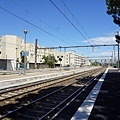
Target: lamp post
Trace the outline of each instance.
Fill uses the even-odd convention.
[[[25,44],[24,49],[24,76],[26,73],[26,35],[28,32],[29,31],[25,30],[24,29],[25,39],[24,46]]]

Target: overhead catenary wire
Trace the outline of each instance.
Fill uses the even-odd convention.
[[[96,45],[101,42],[103,45],[103,43],[106,44],[114,37],[114,35],[110,35],[112,36],[102,37],[99,41],[95,41],[94,45]],[[104,42],[107,38],[108,40],[106,42]],[[94,43],[94,39],[93,37],[93,41]],[[99,37],[98,38],[99,40]],[[108,38],[109,38],[110,39],[108,39]],[[91,38],[91,40],[92,40],[92,39]]]
[[[59,40],[63,40],[57,37],[58,37],[43,29],[38,26],[35,25],[36,25],[24,19],[23,21],[25,20],[25,22],[27,22],[28,24],[31,24],[32,26],[34,26],[34,27],[38,27],[38,29],[40,29],[41,30],[42,29],[43,30],[43,32],[46,32],[48,34],[52,36],[53,35],[53,38],[54,36],[57,37],[57,39],[59,39]],[[66,41],[63,41],[63,42],[66,42]],[[82,50],[83,52],[86,52]],[[69,43],[67,43],[68,45]],[[28,12],[28,11],[27,11]],[[21,18],[21,17],[20,18]],[[22,18],[23,19],[23,18]],[[47,32],[48,32],[48,33]],[[50,33],[50,34],[49,33]]]
[[[62,33],[61,33],[57,30],[56,30],[51,26],[49,24],[42,20],[41,19],[30,12],[23,7],[18,4],[14,1],[12,0],[8,0],[10,1],[19,7],[23,10],[27,12],[27,14],[31,14],[30,15],[38,20],[40,21],[38,22],[41,22],[48,26],[50,29],[54,30],[61,35],[74,42],[75,42],[75,41],[69,38]],[[78,44],[78,43],[77,42],[77,44]]]
[[[80,32],[80,31],[72,22],[59,8],[58,7],[52,0],[50,0],[51,2],[57,9],[67,20],[78,32],[87,42],[88,40],[88,43],[92,46],[93,46],[89,40],[81,33],[83,32]],[[64,2],[62,3],[66,6],[68,10],[76,20],[77,22],[77,20],[72,13],[68,8]],[[92,51],[94,51],[94,47],[92,47]],[[97,52],[100,54],[100,52],[98,50]],[[90,36],[86,33],[88,37]],[[84,32],[85,32],[85,31],[84,30]]]
[[[111,36],[108,41],[107,40],[105,44],[106,44],[114,37],[112,36]]]
[[[49,32],[45,30],[34,24],[23,18],[11,12],[4,8],[0,6],[0,10],[1,9],[7,12],[17,18],[33,26],[34,27],[35,27],[40,30],[50,35],[55,38],[64,42],[70,45],[72,45],[67,42],[63,40]],[[81,51],[86,52],[84,51],[80,49]]]
[[[52,49],[65,48],[75,48],[79,47],[77,48],[82,47],[93,47],[106,46],[119,46],[116,44],[106,44],[108,45],[104,44],[102,45],[85,45],[81,46],[83,45],[73,46],[67,46],[63,47],[65,46],[57,47],[46,47],[46,49]],[[38,48],[41,49],[45,49],[43,48]]]
[[[23,7],[18,4],[12,0],[8,0],[10,1],[19,7],[23,10],[27,12],[27,14],[29,14],[33,17],[37,19],[41,22],[48,26],[48,28],[49,26],[51,30],[51,27],[54,31],[54,28],[52,27],[47,23],[42,20],[36,16],[34,15]],[[77,43],[76,43],[77,42],[69,38],[63,34],[61,33],[57,30],[56,29],[57,33],[58,33],[64,37],[65,37],[69,40],[73,41],[74,43],[79,44]],[[88,53],[83,50],[79,48],[76,48],[79,50],[85,52],[83,53]],[[67,42],[70,46],[72,44],[70,44]],[[60,40],[60,39],[59,38],[59,40]],[[63,40],[63,42],[64,42],[64,41]]]
[[[24,44],[15,44],[15,43],[10,43],[10,42],[7,42],[7,43],[2,41],[0,43],[1,43],[10,47],[13,48],[13,47],[16,48],[16,47],[21,49],[21,47],[24,47]],[[59,49],[60,47],[43,47],[43,46],[37,46],[37,49]],[[26,46],[27,49],[31,49],[31,46],[32,46],[32,48],[34,47],[35,48],[35,46],[34,46],[35,44],[33,43],[31,44],[31,43],[28,43],[28,44],[30,44],[30,47]],[[75,46],[73,47],[72,45],[71,47],[63,47],[62,45],[61,48],[78,48],[77,46],[76,47]],[[35,49],[32,49],[33,51],[32,52],[35,52]],[[9,39],[9,40],[12,40],[12,39]],[[26,43],[27,44],[27,43]]]
[[[44,32],[53,37],[66,43],[70,45],[70,44],[62,39],[61,39],[58,37],[47,31],[34,24],[31,22],[30,22],[27,20],[11,12],[4,8],[0,6],[0,10],[1,9],[7,12],[17,18],[27,23],[40,30]]]
[[[27,23],[40,30],[55,38],[64,42],[70,45],[72,45],[67,42],[63,40],[49,32],[43,29],[36,25],[21,17],[15,14],[0,6],[0,10],[1,9],[12,15],[17,18]],[[86,53],[85,51],[80,49],[82,51]]]
[[[90,37],[88,34],[82,26],[77,19],[73,14],[69,8],[67,6],[63,0],[60,1],[62,1],[64,5],[70,13],[77,23],[81,28],[88,37],[89,39]]]
[[[51,2],[58,10],[67,20],[78,32],[81,36],[89,42],[89,44],[91,44],[92,45],[90,41],[81,33],[83,32],[80,32],[80,31],[71,21],[66,15],[62,12],[52,0],[50,0]]]
[[[37,17],[32,14],[27,10],[22,7],[12,0],[9,1],[11,1],[22,9],[24,10],[31,15],[36,18],[39,19],[40,22],[43,21],[41,20]],[[80,49],[81,51],[86,52],[84,51]],[[45,21],[44,23],[46,24]],[[26,20],[26,22],[27,22],[27,21]],[[47,25],[48,25],[48,24],[47,23]],[[50,27],[51,27],[51,26],[50,25]],[[45,31],[44,30],[44,32],[45,32]],[[60,39],[59,38],[59,40],[60,40]],[[64,40],[64,42],[65,42],[65,41]],[[69,44],[69,43],[68,42],[68,44]]]

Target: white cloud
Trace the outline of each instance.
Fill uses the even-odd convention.
[[[104,56],[112,56],[113,52],[112,54],[113,51],[109,51],[105,52],[101,52],[101,55]]]
[[[112,44],[116,44],[115,37],[116,36],[108,36],[106,37],[99,37],[90,39],[89,38],[87,42],[87,40],[82,41],[85,43],[89,44],[90,41],[91,44],[94,45],[103,45]],[[89,42],[88,42],[88,41],[89,41]]]

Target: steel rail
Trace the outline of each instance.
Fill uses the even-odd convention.
[[[23,109],[23,108],[33,104],[38,101],[53,94],[58,91],[61,90],[66,87],[67,86],[63,87],[57,90],[52,92],[49,94],[35,100],[29,103],[24,105],[25,106],[19,107],[16,109],[7,113],[7,114],[1,116],[3,117],[0,117],[0,118],[4,118],[9,115],[14,113],[15,112],[20,110]],[[72,82],[72,84],[73,84],[73,83]]]
[[[85,85],[83,90],[82,88],[82,92],[81,90],[78,94],[74,95],[76,96],[74,97],[67,103],[66,104],[66,105],[57,112],[51,119],[52,120],[54,120],[64,109],[76,99],[80,94],[88,88],[89,85],[90,86],[94,81],[94,79],[95,81],[97,77],[93,78],[88,86],[86,86]],[[87,83],[86,82],[86,84],[87,84]]]
[[[38,82],[31,83],[24,85],[18,86],[20,87],[15,87],[9,88],[5,90],[2,90],[0,93],[0,97],[1,97],[0,101],[6,100],[11,98],[16,97],[20,95],[24,95],[31,92],[35,91],[39,89],[44,87],[44,86],[42,87],[40,86],[43,84],[45,84],[49,82],[56,82],[54,83],[50,83],[52,84],[49,83],[50,84],[48,86],[51,85],[61,82],[62,82],[71,78],[76,77],[80,75],[83,75],[87,73],[88,71],[86,71],[81,73],[75,74],[72,76],[66,76],[66,78],[60,80],[57,78],[50,80],[45,80]],[[8,97],[4,97],[8,92],[8,96],[6,95]],[[29,89],[27,90],[23,91],[25,90],[23,89]],[[32,90],[31,87],[34,87]],[[58,81],[55,80],[58,79]],[[94,71],[92,70],[91,70],[90,71]],[[2,95],[3,93],[3,97]],[[46,86],[46,85],[45,86],[45,88]]]
[[[89,85],[95,80],[93,79],[90,80],[81,87],[78,89],[73,93],[69,96],[63,101],[55,107],[41,118],[38,120],[47,120],[45,119],[49,118],[50,114],[55,110],[61,106],[63,104],[65,104],[64,107],[63,107],[51,118],[49,119],[53,119],[54,117],[55,116],[66,106],[70,104],[70,101],[71,103],[73,99],[74,101],[75,97],[76,97],[84,91],[88,86]],[[69,99],[70,99],[70,100],[69,101]]]

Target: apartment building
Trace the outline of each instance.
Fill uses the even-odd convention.
[[[3,35],[0,39],[0,69],[5,69],[14,70],[15,68],[16,60],[20,61],[20,51],[22,51],[24,47],[24,39],[20,38],[20,37],[13,35]]]
[[[24,39],[19,37],[15,35],[2,35],[2,37],[0,37],[0,69],[17,70],[15,69],[19,67],[19,63],[21,62],[21,58],[20,53],[25,50],[25,46],[26,46],[27,68],[27,69],[34,68],[36,62],[36,64],[38,68],[42,66],[44,62],[42,58],[43,58],[44,54],[46,56],[50,55],[54,55],[56,59],[58,61],[55,66],[58,67],[63,66],[67,66],[74,67],[84,65],[90,65],[88,58],[86,58],[77,54],[76,53],[74,50],[69,52],[64,52],[60,50],[50,49],[44,48],[46,47],[38,46],[39,49],[37,49],[37,54],[35,54],[35,44],[27,43],[25,45],[24,40]],[[60,62],[60,57],[63,60],[61,61]],[[36,60],[35,58],[36,56]]]

